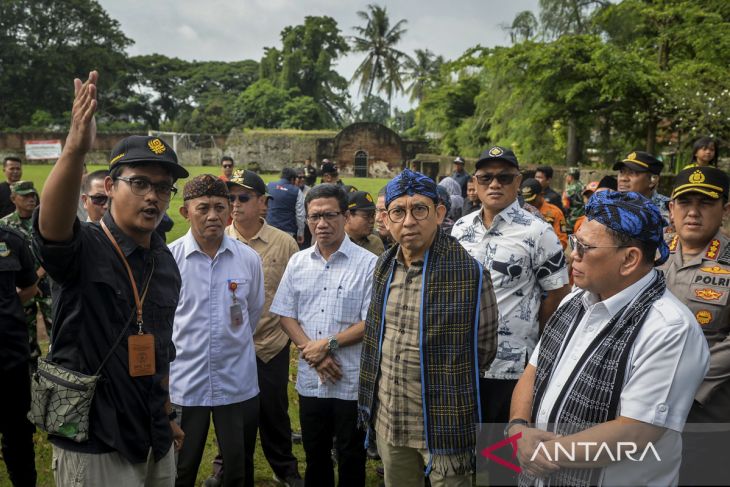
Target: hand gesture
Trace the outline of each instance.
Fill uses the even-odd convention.
[[[342,378],[342,373],[340,365],[336,358],[331,355],[327,355],[316,367],[316,370],[323,383],[330,382],[334,384]]]
[[[96,134],[96,124],[94,114],[97,107],[97,97],[96,85],[98,78],[98,71],[91,71],[86,81],[82,83],[78,78],[74,80],[74,85],[75,97],[72,109],[72,116],[70,129],[66,141],[66,145],[65,149],[78,153],[83,154],[87,153],[91,148]]]
[[[544,443],[558,438],[557,434],[535,428],[521,427],[521,429],[513,428],[510,433],[522,432],[522,436],[518,441],[517,445],[518,447],[517,456],[521,466],[525,470],[531,475],[540,478],[544,478],[556,472],[561,468],[552,461],[544,457],[540,451],[535,452],[540,442]],[[532,460],[533,454],[535,458]]]
[[[185,436],[185,434],[178,423],[174,420],[170,422],[170,426],[172,431],[172,435],[175,449],[176,452],[179,452],[182,448]]]
[[[302,357],[309,365],[313,367],[320,363],[328,354],[328,340],[324,339],[319,340],[311,340],[305,344],[297,347],[300,349]]]

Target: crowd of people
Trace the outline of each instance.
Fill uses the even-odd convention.
[[[617,174],[583,184],[578,168],[568,169],[564,194],[552,190],[553,168],[544,165],[528,173],[511,149],[495,145],[482,151],[470,175],[461,156],[454,160],[454,174],[437,181],[406,168],[374,195],[343,183],[334,161],[283,169],[278,180],[266,184],[256,172],[237,168],[231,156],[221,159],[221,175],[203,174],[184,183],[180,212],[191,228],[168,246],[161,229],[179,180],[190,176],[166,141],[152,136],[127,136],[112,150],[108,170],[86,173],[84,161],[95,139],[96,71],[84,82],[76,80],[71,125],[62,154],[44,183],[42,204],[33,182],[22,179],[22,160],[9,156],[3,163],[6,180],[0,187],[0,349],[0,386],[14,394],[0,405],[3,458],[13,486],[36,485],[33,435],[37,426],[49,433],[56,486],[194,486],[213,418],[218,453],[207,486],[253,486],[256,437],[278,482],[297,486],[365,486],[367,457],[380,458],[386,486],[469,486],[479,482],[479,449],[505,440],[516,448],[490,465],[488,485],[701,485],[729,478],[723,450],[709,446],[722,431],[693,429],[689,425],[730,423],[730,239],[721,231],[730,189],[728,174],[717,168],[717,142],[706,137],[697,141],[691,163],[675,176],[670,197],[656,191],[664,163],[648,152],[632,151],[613,166]],[[296,388],[306,467],[302,470],[293,451],[288,392],[291,346],[297,351]],[[616,462],[616,453],[626,441],[641,449],[650,444],[661,461]],[[49,354],[42,358],[35,331],[39,313],[51,336]],[[577,443],[585,444],[587,461],[549,455],[558,446],[566,452]],[[519,466],[503,468],[516,455]]]

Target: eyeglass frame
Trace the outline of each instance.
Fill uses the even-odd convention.
[[[344,215],[344,212],[340,211],[332,212],[326,212],[311,214],[306,215],[305,220],[310,224],[317,224],[322,218],[326,222],[331,222],[335,220],[339,215]]]
[[[408,208],[397,207],[385,210],[389,220],[393,223],[399,223],[403,222],[407,218],[407,214],[410,213],[411,217],[416,221],[422,221],[428,218],[430,214],[430,206],[422,203],[418,203]],[[426,208],[426,214],[420,218],[415,215],[413,211],[416,207]],[[392,211],[402,210],[404,213],[403,217],[399,219],[394,219],[391,215]]]
[[[104,194],[103,195],[97,194],[92,195],[85,193],[85,194],[94,205],[99,206],[103,206],[108,203],[109,198],[108,195]],[[104,198],[103,202],[100,203],[95,200],[98,200],[102,198]]]
[[[490,173],[477,175],[476,173],[473,177],[476,181],[477,185],[482,186],[489,186],[496,179],[501,186],[505,186],[513,183],[516,177],[521,175],[518,173],[507,172],[509,173],[504,173],[492,174]],[[505,178],[510,178],[510,180],[504,182],[501,180]],[[488,178],[488,181],[483,179],[484,178]]]
[[[622,248],[627,248],[631,246],[627,245],[601,246],[588,245],[580,241],[575,234],[568,235],[568,241],[571,249],[577,252],[578,257],[582,259],[587,251],[592,249],[605,248],[613,248],[617,249]]]
[[[120,180],[126,182],[130,187],[130,191],[137,196],[146,196],[150,191],[154,190],[158,197],[163,201],[170,201],[173,196],[177,194],[177,188],[173,185],[164,182],[158,183],[152,183],[149,179],[142,177],[129,177],[117,176],[114,180]],[[137,181],[145,182],[148,186],[147,190],[140,194],[135,192],[133,183]],[[168,188],[169,186],[169,198],[166,199],[167,195]],[[164,189],[160,190],[160,186],[164,186]]]

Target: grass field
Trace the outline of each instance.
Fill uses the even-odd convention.
[[[54,483],[51,469],[52,455],[51,447],[43,434],[37,432],[35,436],[36,450],[36,466],[38,473],[38,487],[52,487]],[[181,236],[190,228],[178,211],[182,201],[182,191],[185,181],[180,179],[177,184],[179,191],[177,196],[171,201],[168,213],[176,224],[168,236],[168,243]],[[257,486],[272,487],[281,485],[272,480],[273,474],[257,441],[255,456],[255,482]],[[291,358],[289,392],[289,411],[293,430],[299,430],[298,397],[294,387],[296,375],[297,356],[294,351]],[[214,437],[211,429],[198,475],[198,486],[212,473],[212,461],[215,455]],[[23,170],[23,179],[33,181],[40,191],[51,168],[47,165],[24,165]],[[362,190],[368,191],[374,196],[387,181],[386,179],[343,178],[345,183],[353,185]],[[378,463],[368,459],[367,470],[367,486],[376,486],[380,484],[380,479],[375,472]],[[219,174],[219,167],[188,167],[192,176],[205,173]],[[4,462],[0,462],[0,487],[11,487],[5,467]],[[300,472],[304,474],[304,453],[301,445],[294,445],[294,452],[300,463]],[[278,179],[277,174],[261,175],[266,182]],[[88,166],[90,172],[105,167],[99,166]],[[11,395],[4,400],[11,400]],[[47,350],[47,342],[43,348]]]

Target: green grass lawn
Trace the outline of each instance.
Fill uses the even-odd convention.
[[[38,487],[50,487],[54,485],[51,468],[52,450],[44,434],[37,432],[35,436],[36,450],[36,466],[38,473]],[[179,212],[182,199],[182,191],[185,181],[180,179],[177,184],[179,191],[177,196],[171,201],[168,213],[175,223],[173,230],[168,235],[168,243],[179,237],[188,230],[189,226]],[[254,462],[255,466],[255,482],[257,486],[273,487],[281,484],[273,481],[273,474],[257,440]],[[289,412],[293,429],[300,431],[298,396],[294,388],[296,378],[297,354],[292,349],[289,389]],[[212,473],[212,461],[216,453],[213,433],[211,428],[198,475],[198,486]],[[33,180],[37,188],[41,189],[52,166],[46,165],[24,165],[23,170],[23,180]],[[353,185],[362,190],[368,191],[374,196],[386,183],[387,179],[343,178],[345,183]],[[367,460],[367,486],[378,486],[381,480],[375,472],[378,462]],[[219,174],[219,167],[188,167],[192,176],[205,173]],[[5,467],[4,462],[0,462],[0,487],[11,487]],[[294,445],[294,452],[300,463],[300,472],[304,474],[304,452],[301,445]],[[270,174],[261,176],[267,182],[278,179],[277,175]],[[90,172],[105,167],[101,166],[88,166]]]

